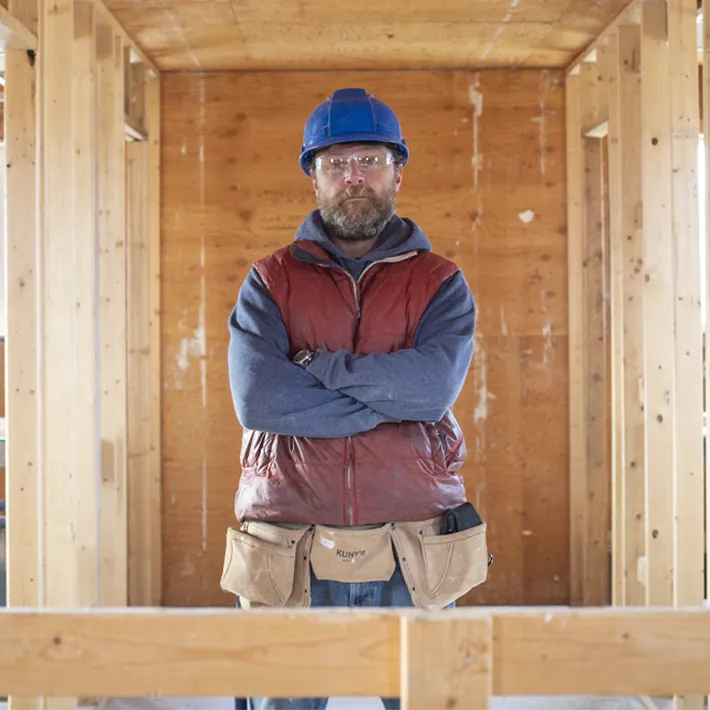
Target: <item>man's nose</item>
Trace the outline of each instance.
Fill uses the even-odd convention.
[[[348,161],[345,173],[344,174],[346,184],[363,184],[365,181],[364,177],[357,165],[356,161],[352,160]]]

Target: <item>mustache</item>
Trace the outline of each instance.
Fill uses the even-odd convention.
[[[341,194],[339,201],[341,203],[350,198],[359,197],[364,197],[370,199],[375,195],[375,191],[366,186],[350,186],[352,187],[345,188]]]

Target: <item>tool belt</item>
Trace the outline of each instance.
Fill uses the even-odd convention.
[[[394,573],[397,559],[415,607],[430,610],[443,608],[486,580],[489,561],[486,537],[486,523],[450,534],[441,534],[443,516],[417,522],[391,523],[366,529],[336,528],[318,525],[288,527],[261,521],[246,521],[240,529],[228,528],[223,570],[220,585],[223,590],[238,596],[241,607],[310,607],[311,568],[317,579],[350,583],[388,581]]]

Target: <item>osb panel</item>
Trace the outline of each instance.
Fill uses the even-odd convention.
[[[412,151],[399,201],[399,212],[416,220],[431,237],[435,250],[459,262],[474,292],[479,310],[476,356],[455,410],[468,439],[469,457],[463,471],[469,495],[489,522],[490,548],[496,558],[487,584],[468,595],[467,601],[493,604],[568,603],[568,455],[565,207],[562,73],[531,70],[480,72],[454,71],[345,73],[277,73],[166,75],[163,84],[163,302],[164,602],[168,605],[232,604],[234,600],[219,590],[226,527],[235,524],[231,507],[238,480],[241,431],[233,411],[227,376],[228,318],[251,262],[291,241],[295,229],[313,206],[312,191],[296,162],[305,118],[313,107],[336,87],[365,85],[397,109]]]
[[[565,67],[598,35],[626,5],[628,0],[463,0],[410,0],[406,6],[374,0],[359,0],[356,14],[350,4],[319,0],[105,0],[108,7],[151,58],[162,70],[288,69],[332,69],[498,67]]]

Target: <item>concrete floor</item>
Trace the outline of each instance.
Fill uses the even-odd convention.
[[[502,697],[493,697],[492,710],[647,710],[648,706],[637,696],[514,696]],[[229,698],[114,698],[106,701],[100,706],[101,710],[233,710],[233,701]],[[334,698],[329,702],[327,710],[379,710],[383,707],[377,698]],[[672,700],[656,698],[654,702],[658,710],[672,710]],[[0,710],[7,710],[7,703],[0,701]],[[79,710],[94,710],[94,708],[83,707]]]
[[[647,707],[640,698],[633,696],[614,697],[600,696],[507,696],[509,697],[493,697],[492,710],[646,710]],[[104,710],[233,710],[233,704],[230,698],[185,698],[169,699],[156,698],[152,699],[111,699],[102,706]],[[383,707],[377,698],[335,698],[328,703],[328,710],[379,710]],[[673,706],[670,700],[655,699],[655,703],[659,710],[669,710]]]

